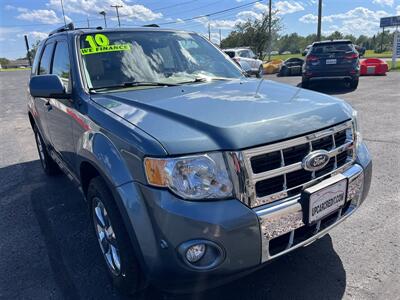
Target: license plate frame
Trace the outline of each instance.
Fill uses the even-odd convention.
[[[329,65],[337,64],[337,59],[326,59],[326,64]]]
[[[340,177],[336,181],[330,182],[325,185],[322,183],[310,188],[303,191],[302,196],[303,218],[304,223],[310,226],[316,224],[320,220],[327,217],[333,213],[334,213],[344,206],[347,200],[348,179],[344,177]],[[320,210],[324,203],[327,208]],[[331,205],[330,201],[333,202]],[[338,197],[338,199],[334,199]]]

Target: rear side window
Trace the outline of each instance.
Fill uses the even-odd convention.
[[[62,41],[61,42],[57,42],[55,51],[54,56],[52,70],[52,74],[58,75],[61,79],[65,86],[68,86],[70,73],[70,61],[69,57],[68,46],[66,42]]]
[[[312,48],[311,53],[316,54],[330,53],[339,52],[349,52],[354,51],[352,44],[348,43],[334,43],[330,44],[326,44],[314,45]]]
[[[39,68],[39,75],[48,74],[50,74],[50,70],[52,54],[53,54],[54,43],[52,43],[46,45],[40,61]]]

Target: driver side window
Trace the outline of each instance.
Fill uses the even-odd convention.
[[[52,74],[57,75],[59,76],[65,87],[69,90],[70,72],[70,62],[69,57],[68,46],[66,42],[62,41],[61,42],[57,42],[55,51],[54,56],[52,70]]]

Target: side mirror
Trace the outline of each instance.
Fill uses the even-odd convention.
[[[65,88],[61,80],[58,76],[53,74],[47,75],[39,75],[31,77],[29,84],[30,93],[32,97],[53,98],[58,98],[62,99],[69,98],[69,94],[66,93]]]

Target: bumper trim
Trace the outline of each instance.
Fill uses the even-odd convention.
[[[299,195],[298,195],[291,198],[280,201],[275,204],[271,204],[264,208],[261,207],[255,211],[259,219],[260,224],[261,242],[262,249],[261,254],[261,263],[265,262],[285,254],[300,247],[306,246],[325,235],[327,233],[334,227],[342,222],[356,210],[362,202],[357,199],[351,200],[347,209],[345,210],[340,209],[337,213],[337,217],[334,223],[321,230],[319,225],[312,236],[296,244],[292,243],[295,236],[295,230],[306,225],[303,223],[303,213]],[[272,255],[270,254],[269,247],[270,240],[288,233],[290,233],[287,247],[279,253]],[[363,168],[357,164],[353,164],[350,168],[343,172],[338,174],[344,178],[354,178],[363,173]]]

